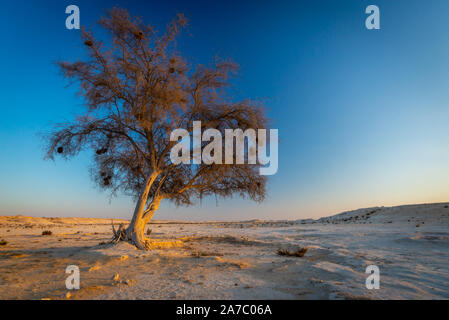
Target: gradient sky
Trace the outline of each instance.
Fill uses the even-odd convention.
[[[43,144],[38,134],[49,130],[54,123],[69,120],[82,109],[82,100],[75,95],[77,87],[67,87],[53,63],[58,59],[71,60],[84,56],[84,47],[79,38],[79,31],[65,29],[65,7],[73,3],[80,7],[82,25],[90,29],[106,9],[116,6],[125,8],[162,30],[176,13],[183,12],[190,20],[177,48],[194,62],[207,63],[216,55],[232,58],[242,66],[240,76],[233,82],[240,97],[265,98],[274,127],[279,129],[279,172],[269,179],[268,199],[262,204],[236,199],[224,200],[206,199],[195,207],[177,208],[164,202],[155,219],[221,220],[314,218],[363,207],[449,201],[449,1],[312,0],[272,1],[95,1],[69,0],[40,1],[6,0],[0,5],[0,33],[2,43],[0,53],[0,215],[120,217],[130,219],[134,206],[131,199],[121,197],[110,199],[108,194],[98,191],[90,179],[88,169],[92,154],[84,153],[71,160],[43,161]],[[367,30],[365,9],[368,4],[378,4],[381,14],[381,30]]]

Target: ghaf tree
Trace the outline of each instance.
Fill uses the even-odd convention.
[[[187,62],[176,50],[175,39],[186,25],[186,19],[180,14],[168,25],[166,31],[160,34],[139,19],[131,18],[127,11],[122,9],[112,9],[98,22],[111,36],[104,42],[97,40],[91,32],[82,30],[82,40],[87,50],[86,59],[74,62],[61,61],[57,63],[65,77],[73,83],[79,84],[80,94],[85,100],[85,111],[69,123],[58,125],[47,137],[48,144],[46,157],[52,159],[57,155],[68,158],[90,147],[94,152],[94,162],[92,176],[99,186],[115,194],[120,191],[135,197],[137,202],[132,219],[128,227],[114,231],[115,239],[129,241],[141,249],[147,249],[148,243],[144,231],[146,225],[158,209],[162,200],[169,200],[178,205],[190,205],[203,196],[229,197],[236,193],[261,202],[265,197],[266,177],[258,174],[259,165],[249,164],[182,164],[174,165],[170,160],[170,150],[176,142],[170,141],[170,133],[177,128],[183,128],[192,133],[192,121],[202,121],[203,128],[214,128],[223,133],[225,129],[266,128],[267,119],[260,105],[249,100],[233,102],[226,90],[229,77],[237,71],[237,66],[232,62],[218,59],[209,67],[201,65],[191,68]]]

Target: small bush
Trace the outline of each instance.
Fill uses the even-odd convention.
[[[290,251],[286,249],[278,249],[277,254],[281,256],[290,256],[299,257],[303,257],[308,250],[307,248],[299,248],[298,250],[294,251]]]
[[[42,232],[42,236],[48,235],[52,235],[52,232],[48,230],[46,230]]]
[[[147,229],[146,234],[148,236],[150,236],[152,231],[151,229]]]
[[[0,241],[0,245],[6,245],[9,243],[3,239]]]

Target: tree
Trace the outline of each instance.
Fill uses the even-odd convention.
[[[64,77],[79,85],[80,93],[86,103],[83,113],[70,122],[58,125],[47,137],[46,158],[53,159],[56,154],[67,159],[86,149],[94,149],[94,164],[91,170],[91,175],[100,188],[110,190],[113,195],[120,191],[135,198],[137,202],[132,219],[127,228],[113,229],[115,240],[129,241],[141,249],[147,248],[148,240],[144,233],[145,227],[159,207],[162,200],[172,201],[177,205],[191,205],[204,196],[231,197],[234,193],[260,202],[265,198],[266,177],[258,174],[259,164],[173,164],[170,160],[170,149],[179,142],[170,140],[170,135],[176,128],[184,128],[191,134],[194,121],[202,121],[203,127],[218,129],[223,134],[225,129],[265,128],[268,121],[260,104],[249,100],[233,102],[227,91],[230,76],[236,73],[239,67],[233,62],[216,58],[211,66],[199,65],[192,69],[187,62],[176,50],[176,38],[187,22],[183,15],[178,15],[167,27],[166,31],[160,34],[139,19],[130,17],[126,10],[114,8],[98,22],[109,34],[107,43],[97,40],[90,31],[82,30],[82,40],[87,50],[86,59],[73,62],[61,61],[57,63]]]

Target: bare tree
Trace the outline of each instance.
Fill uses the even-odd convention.
[[[124,9],[112,9],[98,23],[111,34],[106,43],[96,39],[90,31],[82,30],[82,38],[88,54],[86,60],[73,62],[59,61],[58,65],[65,77],[80,86],[80,95],[84,98],[86,107],[82,114],[71,122],[59,125],[47,136],[46,158],[53,159],[56,154],[68,159],[88,147],[94,150],[94,164],[91,170],[92,177],[101,188],[109,190],[114,194],[120,191],[135,197],[137,202],[132,219],[127,228],[114,229],[115,239],[128,241],[142,249],[147,248],[147,239],[144,233],[145,227],[164,199],[172,201],[177,205],[190,205],[203,196],[229,197],[236,193],[256,201],[261,201],[265,198],[266,177],[258,174],[259,165],[249,164],[184,164],[174,165],[170,160],[170,150],[176,142],[170,141],[170,133],[177,128],[185,128],[191,134],[194,121],[202,121],[203,127],[216,129],[224,133],[226,129],[266,128],[267,120],[260,104],[247,100],[233,103],[227,91],[229,76],[237,72],[237,65],[229,61],[216,59],[212,66],[199,65],[193,68],[177,52],[175,39],[186,25],[186,20],[183,15],[178,15],[167,27],[166,31],[160,34],[151,27],[132,17]]]

